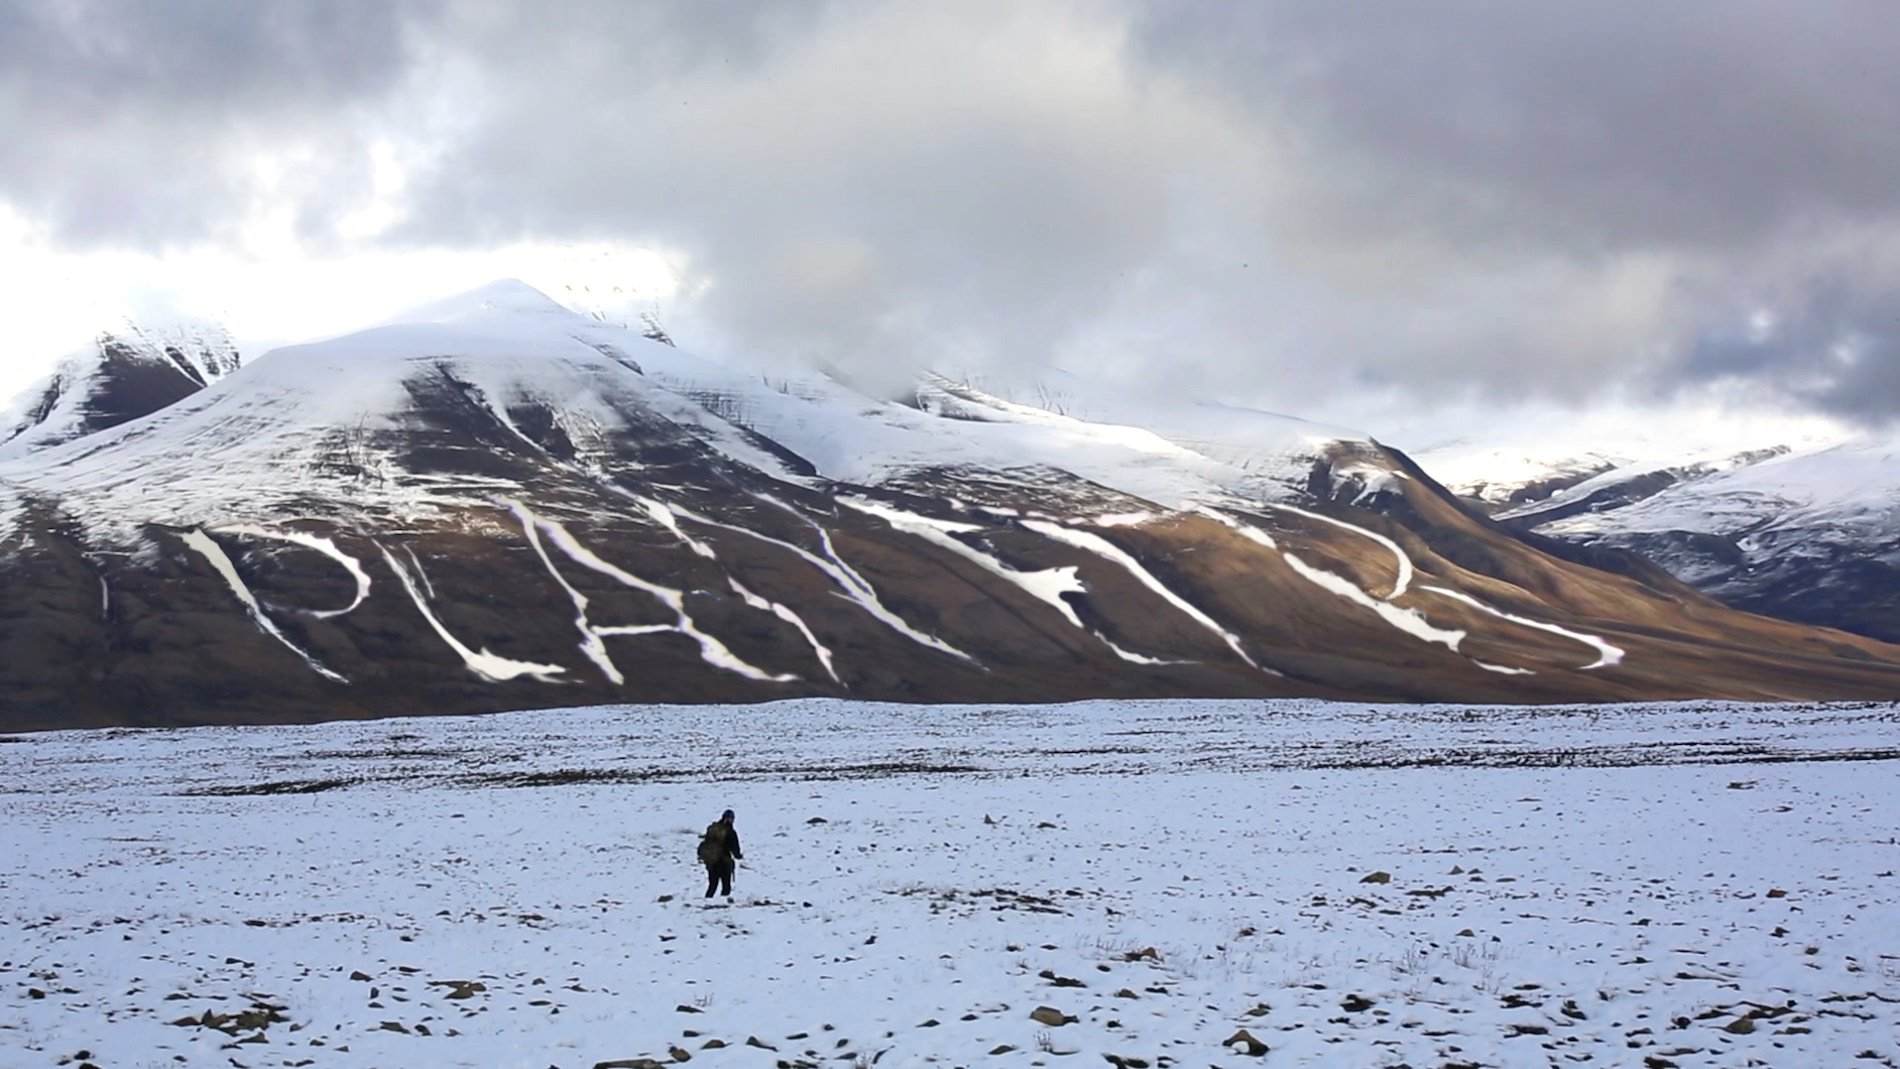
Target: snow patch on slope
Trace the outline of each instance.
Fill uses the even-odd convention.
[[[466,667],[480,678],[492,682],[506,682],[526,676],[545,683],[559,682],[555,677],[566,673],[563,666],[514,660],[496,655],[485,649],[477,651],[469,647],[448,630],[429,607],[418,586],[405,567],[386,547],[379,546],[386,563],[399,580],[424,619],[444,642],[461,657]]]
[[[603,635],[639,635],[673,631],[693,640],[699,647],[701,659],[711,666],[754,680],[769,682],[795,682],[797,675],[769,673],[738,657],[719,639],[701,630],[686,609],[683,592],[644,579],[602,559],[577,540],[561,523],[539,516],[519,501],[509,501],[509,505],[525,528],[537,527],[564,553],[575,562],[657,599],[677,616],[672,625],[640,625],[597,628],[587,622],[585,612],[586,600],[562,579],[581,612],[577,625],[586,637],[582,647],[588,648]],[[606,670],[613,668],[601,645],[597,662]],[[542,558],[552,572],[553,566],[543,551]],[[534,538],[537,552],[541,552],[538,538]],[[615,668],[609,678],[619,674]]]
[[[231,561],[220,546],[200,529],[194,529],[179,536],[183,543],[206,560],[221,577],[261,631],[294,653],[308,666],[320,675],[338,683],[349,683],[346,678],[326,667],[310,654],[290,640],[267,615],[253,593],[244,582]]]
[[[1441,586],[1427,585],[1423,589],[1436,594],[1453,599],[1491,615],[1521,626],[1557,634],[1589,646],[1598,652],[1598,660],[1582,667],[1583,671],[1618,665],[1624,659],[1625,651],[1596,636],[1581,633],[1556,625],[1520,616],[1497,609],[1465,593]]]
[[[1312,583],[1359,606],[1373,611],[1393,627],[1425,642],[1443,645],[1456,653],[1466,634],[1463,630],[1442,629],[1432,625],[1416,610],[1401,607],[1373,597],[1346,578],[1308,564],[1292,552],[1282,551],[1283,558],[1295,572]]]
[[[314,550],[334,560],[351,575],[356,584],[355,595],[350,604],[341,609],[329,610],[303,610],[313,617],[326,619],[344,615],[359,607],[369,596],[371,589],[371,578],[358,559],[341,551],[330,538],[295,530],[272,530],[257,526],[240,524],[217,528],[221,533],[288,542]]]
[[[1128,553],[1099,535],[1040,520],[1023,520],[1024,527],[1055,541],[1090,552],[1120,567],[1144,586],[1195,622],[1199,626],[1220,638],[1239,658],[1251,667],[1268,675],[1281,676],[1279,672],[1259,664],[1244,650],[1238,636],[1224,628],[1201,610],[1171,590]]]
[[[1012,568],[1000,560],[954,537],[958,533],[978,533],[984,529],[980,526],[926,517],[862,498],[840,497],[840,503],[884,520],[896,529],[916,536],[974,563],[1053,608],[1073,626],[1093,636],[1124,661],[1144,665],[1181,663],[1127,651],[1097,631],[1086,626],[1064,594],[1087,594],[1087,589],[1077,576],[1077,567],[1069,566],[1026,572]]]

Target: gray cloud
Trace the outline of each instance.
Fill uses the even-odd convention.
[[[1872,421],[1900,415],[1892,380],[1900,327],[1887,312],[1898,274],[1865,266],[1900,262],[1900,44],[1885,0],[1610,2],[1561,8],[1454,0],[1392,7],[1274,2],[970,4],[575,3],[553,9],[509,4],[30,5],[0,12],[0,125],[0,196],[70,241],[146,245],[218,235],[258,204],[288,201],[307,236],[333,241],[337,221],[365,196],[377,139],[412,148],[405,221],[382,242],[476,247],[519,238],[652,241],[680,255],[699,295],[670,311],[689,340],[820,359],[876,381],[924,364],[1011,370],[1052,364],[1298,410],[1355,391],[1413,394],[1424,404],[1522,396],[1590,398],[1612,387],[1661,395],[1746,380],[1765,396]],[[259,183],[251,155],[314,145],[294,179]],[[1861,355],[1824,388],[1810,359],[1850,332]],[[1783,325],[1782,344],[1735,343],[1764,308]]]
[[[1900,412],[1900,288],[1870,292],[1863,279],[1816,279],[1800,293],[1778,303],[1779,311],[1740,328],[1725,324],[1710,329],[1687,348],[1672,372],[1684,382],[1723,381],[1766,394],[1797,398],[1821,409],[1864,421],[1885,422]]]
[[[230,3],[205,0],[49,0],[0,6],[0,196],[71,244],[149,247],[226,233],[258,197],[271,194],[251,167],[253,154],[308,146],[326,181],[306,183],[299,199],[320,203],[361,180],[382,102],[398,89],[411,70],[410,19],[430,12],[430,5],[347,0],[318,4]]]

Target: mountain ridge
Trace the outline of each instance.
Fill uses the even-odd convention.
[[[1900,694],[1900,648],[1736,613],[1686,590],[1556,557],[1462,504],[1403,455],[1371,439],[1268,413],[1157,427],[1079,419],[926,375],[908,404],[866,395],[817,372],[762,377],[572,313],[520,283],[499,283],[358,333],[276,350],[150,415],[0,464],[0,727],[315,719],[626,701],[744,701],[823,694],[916,701],[1251,695],[1474,701],[1734,697],[1870,697]]]

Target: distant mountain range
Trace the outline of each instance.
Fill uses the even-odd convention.
[[[1544,482],[1510,490],[1495,517],[1506,526],[1587,546],[1637,551],[1683,581],[1740,608],[1900,642],[1900,432],[1868,432],[1822,446],[1772,446],[1718,459],[1611,466],[1574,481]],[[1493,482],[1486,487],[1495,494],[1507,485]]]
[[[1372,437],[1269,413],[1207,405],[1117,415],[995,393],[958,378],[925,374],[898,397],[868,394],[819,371],[721,363],[568,310],[522,284],[504,281],[348,337],[276,350],[240,365],[233,350],[109,340],[32,393],[0,435],[0,728],[275,721],[645,701],[732,701],[823,694],[920,701],[1052,700],[1107,696],[1320,696],[1451,702],[1900,696],[1900,646],[1737,611],[1704,596],[1606,537],[1546,537],[1547,523],[1491,519]]]

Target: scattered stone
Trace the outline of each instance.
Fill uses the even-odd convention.
[[[478,981],[456,980],[439,980],[431,982],[431,986],[447,987],[451,989],[443,997],[452,1000],[463,1000],[471,998],[478,993],[482,993],[487,991],[486,985]]]
[[[1031,1019],[1051,1027],[1059,1027],[1079,1020],[1079,1018],[1066,1014],[1059,1010],[1046,1006],[1041,1006],[1031,1011],[1029,1015]]]
[[[1741,1016],[1733,1020],[1723,1027],[1725,1032],[1740,1035],[1752,1034],[1756,1029],[1755,1019],[1749,1016]]]
[[[1261,1041],[1250,1033],[1247,1029],[1243,1028],[1237,1030],[1233,1035],[1223,1041],[1222,1045],[1229,1048],[1240,1047],[1239,1053],[1254,1057],[1264,1057],[1269,1051],[1268,1045]]]
[[[676,1006],[676,1012],[688,1014],[698,1014],[704,1012],[697,1007],[686,1004],[680,1004]]]
[[[1374,1004],[1373,1001],[1357,994],[1351,994],[1342,1000],[1341,1007],[1345,1012],[1352,1013],[1363,1012],[1372,1008]]]
[[[1772,888],[1766,893],[1766,897],[1770,899],[1779,899],[1787,897],[1788,892],[1780,888]]]
[[[777,1051],[776,1047],[766,1043],[755,1036],[749,1036],[745,1042],[746,1046],[773,1051]]]
[[[1509,1026],[1510,1030],[1507,1034],[1506,1038],[1513,1038],[1526,1035],[1549,1035],[1549,1028],[1543,1025],[1514,1023]]]
[[[1085,983],[1077,979],[1058,975],[1051,970],[1044,970],[1039,973],[1039,977],[1050,982],[1051,985],[1060,988],[1079,988],[1086,987]]]
[[[1383,870],[1377,870],[1366,875],[1358,881],[1362,884],[1389,884],[1392,878],[1390,873]]]
[[[371,976],[359,970],[351,973],[349,979],[353,981],[362,982],[368,982],[372,980]]]
[[[1007,1054],[1012,1052],[1017,1049],[1009,1044],[1000,1044],[989,1051],[988,1054],[993,1057]]]

